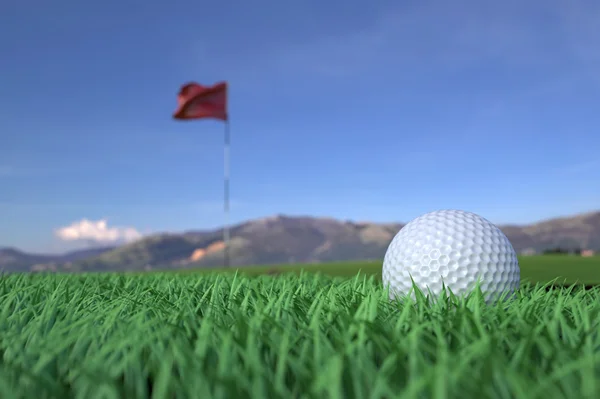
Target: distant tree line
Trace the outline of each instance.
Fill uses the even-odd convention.
[[[555,247],[555,248],[548,249],[543,251],[543,254],[550,255],[565,255],[569,254],[573,255],[580,256],[582,252],[582,249],[578,247],[579,248],[571,249],[567,249],[559,247]]]

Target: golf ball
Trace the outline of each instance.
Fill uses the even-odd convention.
[[[425,214],[408,223],[398,232],[389,245],[384,258],[382,274],[383,284],[389,285],[391,298],[407,296],[413,288],[411,278],[419,289],[426,295],[432,295],[434,300],[442,292],[443,284],[456,295],[460,296],[471,292],[478,282],[487,302],[505,293],[509,297],[520,285],[520,270],[516,253],[508,239],[499,228],[484,218],[473,213],[457,210],[441,210]]]

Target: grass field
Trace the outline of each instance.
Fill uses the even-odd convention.
[[[531,256],[519,257],[522,282],[545,283],[554,280],[559,284],[571,284],[575,283],[591,285],[600,285],[600,256],[590,257],[584,257],[553,255]],[[303,270],[307,272],[318,272],[333,276],[347,277],[354,276],[359,272],[368,275],[372,275],[379,279],[381,278],[382,261],[357,261],[353,262],[337,262],[311,265],[299,264],[291,264],[268,266],[245,267],[238,269],[232,269],[228,272],[238,271],[248,275],[259,275],[271,272],[288,272],[297,273]],[[196,269],[183,272],[212,272],[216,270]]]
[[[514,302],[487,307],[476,293],[467,299],[450,299],[429,304],[424,300],[390,302],[375,274],[337,277],[308,273],[253,277],[230,273],[157,273],[141,275],[107,274],[71,275],[49,274],[19,274],[4,276],[0,281],[0,398],[25,398],[415,398],[600,398],[600,287],[589,290],[523,285]],[[576,267],[594,267],[584,261]]]

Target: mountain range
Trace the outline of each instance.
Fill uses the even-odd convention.
[[[327,218],[301,217],[279,215],[245,222],[231,227],[230,256],[231,264],[235,266],[377,259],[382,259],[391,240],[402,227],[403,223],[378,223],[345,221]],[[207,231],[196,231],[153,235],[123,246],[95,248],[72,252],[62,255],[43,255],[29,254],[13,248],[0,248],[0,270],[11,272],[18,271],[115,271],[213,267],[222,265],[224,245],[222,239],[222,229]],[[511,225],[499,226],[518,253],[534,253],[557,247],[568,249],[580,248],[600,251],[600,211],[567,217],[557,218],[523,226]]]

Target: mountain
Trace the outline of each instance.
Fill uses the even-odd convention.
[[[591,249],[595,251],[600,251],[600,212],[592,212],[573,216],[557,218],[525,226],[499,226],[509,239],[517,252],[522,252],[528,250],[532,250],[538,252],[558,247],[571,250],[579,248],[584,249]]]
[[[117,249],[113,246],[108,246],[106,247],[99,247],[87,249],[77,250],[69,252],[63,255],[58,256],[58,262],[72,262],[100,255],[107,252]]]
[[[365,222],[342,221],[328,218],[298,217],[280,215],[247,222],[231,227],[230,258],[233,266],[257,264],[299,263],[370,259],[381,259],[390,241],[403,225],[399,223],[382,224]],[[60,256],[30,255],[14,249],[0,250],[0,268],[8,271],[29,270],[100,271],[139,270],[221,266],[223,261],[222,229],[209,231],[194,231],[175,234],[162,234],[151,236],[121,247],[81,251]],[[568,217],[558,218],[523,226],[508,225],[500,227],[507,236],[517,252],[538,252],[557,247],[568,249],[582,248],[600,251],[600,211]]]
[[[53,255],[29,254],[14,248],[0,248],[0,270],[9,272],[33,270],[57,270],[61,269],[63,264],[101,255],[106,252],[116,249],[112,247],[105,247],[79,250],[70,252],[62,255]]]
[[[381,257],[392,238],[403,225],[397,224],[380,224],[347,222],[323,218],[301,217],[290,217],[282,215],[250,221],[231,227],[230,255],[232,265],[266,264],[296,262],[312,262],[361,259],[376,259]],[[188,232],[180,234],[164,234],[145,238],[137,242],[103,254],[99,256],[73,263],[72,270],[122,270],[124,264],[128,270],[141,270],[151,268],[207,267],[223,265],[223,254],[222,229],[203,232]]]
[[[52,262],[53,257],[52,256],[28,254],[14,248],[0,248],[0,268],[4,271],[20,271],[26,269],[27,270],[35,264]]]

